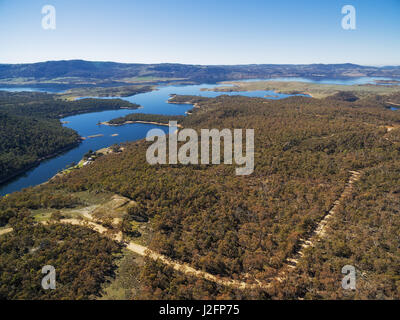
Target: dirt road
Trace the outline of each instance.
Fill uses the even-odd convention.
[[[332,208],[319,223],[309,237],[300,240],[301,244],[300,248],[292,257],[287,259],[287,263],[280,271],[276,277],[272,278],[267,282],[256,281],[256,283],[250,283],[229,278],[218,277],[202,270],[198,270],[186,264],[175,261],[144,246],[138,244],[131,241],[127,242],[123,242],[123,237],[122,232],[114,233],[110,230],[96,222],[90,214],[94,208],[93,206],[81,209],[81,214],[85,219],[62,219],[59,223],[63,223],[88,227],[101,234],[103,234],[116,241],[126,243],[126,248],[131,251],[142,256],[147,256],[155,260],[159,260],[170,266],[175,270],[190,275],[208,280],[221,285],[234,287],[240,289],[252,289],[259,288],[266,289],[271,287],[273,281],[281,281],[285,275],[297,266],[299,259],[303,256],[306,249],[315,245],[315,243],[325,236],[327,227],[329,221],[336,212],[341,204],[351,193],[355,182],[359,180],[361,176],[361,172],[354,171],[350,171],[351,176],[338,200],[335,201]],[[0,230],[0,235],[11,232],[12,228]]]

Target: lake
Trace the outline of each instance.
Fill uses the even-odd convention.
[[[121,98],[134,103],[140,104],[143,108],[133,110],[123,109],[81,114],[64,118],[60,120],[66,122],[64,126],[74,129],[83,137],[95,135],[103,135],[99,137],[86,139],[78,146],[58,156],[44,161],[35,167],[5,184],[0,187],[0,195],[3,196],[9,193],[20,190],[27,187],[37,185],[46,181],[65,168],[73,162],[79,162],[82,158],[84,154],[91,150],[97,150],[118,143],[137,140],[145,138],[148,131],[152,129],[157,128],[167,132],[169,127],[146,124],[130,124],[122,126],[112,126],[96,125],[100,122],[103,122],[135,112],[140,113],[174,115],[184,115],[186,111],[190,110],[193,106],[185,104],[181,105],[166,103],[171,94],[194,95],[200,95],[208,97],[215,97],[222,94],[221,93],[209,91],[201,91],[201,89],[215,87],[215,85],[188,85],[160,86],[158,90],[123,98]],[[225,93],[231,95],[237,95],[239,94],[251,97],[263,97],[266,95],[274,95],[273,99],[281,99],[290,96],[286,94],[278,94],[272,91],[257,91],[253,92],[243,92]],[[15,91],[43,91],[43,89],[27,88],[15,88]],[[47,92],[57,92],[57,89],[51,89]],[[7,88],[8,91],[12,91],[12,88]]]
[[[96,135],[103,135],[98,137],[84,140],[80,145],[56,157],[44,161],[27,172],[0,186],[0,196],[31,186],[41,184],[49,179],[72,163],[80,161],[85,153],[90,150],[94,151],[115,144],[129,141],[133,141],[145,138],[148,131],[152,129],[157,128],[167,132],[169,127],[146,124],[130,124],[122,126],[112,126],[96,125],[100,122],[106,121],[132,113],[164,114],[165,115],[184,115],[186,111],[190,110],[193,106],[185,104],[181,105],[166,103],[171,94],[190,95],[199,95],[207,97],[215,97],[223,94],[228,95],[241,95],[251,97],[261,97],[271,99],[280,99],[292,96],[287,94],[282,94],[271,91],[233,92],[228,92],[200,91],[204,88],[212,88],[216,86],[215,84],[203,84],[199,85],[179,85],[159,86],[158,90],[122,98],[128,101],[139,104],[144,108],[133,110],[123,109],[81,114],[64,118],[60,120],[66,122],[64,125],[77,131],[81,137],[86,137]],[[23,88],[0,88],[0,90],[15,91],[36,91],[59,92],[59,90],[50,88],[49,89]],[[347,81],[340,84],[353,84],[358,81],[371,81],[378,78],[364,78],[360,80]],[[336,79],[324,79],[325,83],[338,83]],[[291,78],[294,81],[299,78]]]

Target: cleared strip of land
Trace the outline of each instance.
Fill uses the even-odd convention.
[[[352,174],[344,189],[339,199],[334,202],[334,206],[330,210],[319,223],[315,229],[308,238],[299,239],[301,244],[299,250],[294,254],[292,258],[287,259],[288,264],[289,262],[289,267],[293,268],[296,267],[299,262],[299,259],[304,256],[304,251],[308,248],[314,246],[316,242],[325,236],[328,223],[331,219],[336,213],[339,207],[342,203],[351,193],[353,189],[353,184],[359,180],[362,173],[357,171],[350,171],[351,175]]]
[[[11,228],[5,228],[0,230],[0,235],[6,234],[11,232],[14,230]]]

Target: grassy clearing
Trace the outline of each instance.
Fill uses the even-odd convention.
[[[140,245],[145,246],[149,246],[153,235],[153,230],[151,226],[151,220],[148,222],[143,222],[131,221],[132,229],[132,230],[136,230],[140,232],[141,236],[136,238],[132,237],[129,237],[129,240]]]
[[[136,205],[136,203],[127,198],[117,195],[113,195],[107,202],[103,203],[92,212],[94,218],[101,219],[113,218],[112,219],[118,218],[120,219],[127,214],[129,208]]]
[[[34,211],[33,216],[35,220],[35,221],[40,222],[49,221],[51,218],[52,213],[57,211],[58,210],[48,209],[40,209]]]
[[[112,193],[97,193],[87,191],[77,192],[72,194],[80,200],[81,205],[74,208],[64,208],[60,210],[53,208],[43,208],[35,210],[32,210],[32,215],[37,222],[41,222],[48,221],[52,219],[52,215],[58,212],[65,218],[84,218],[83,212],[86,212],[88,207],[93,207],[100,206],[110,200],[113,195]]]
[[[116,275],[113,279],[111,276],[103,287],[103,293],[99,299],[100,300],[131,300],[136,298],[140,286],[139,275],[140,269],[144,264],[144,259],[140,256],[131,252],[126,249],[123,249],[123,257],[118,261],[117,266]]]

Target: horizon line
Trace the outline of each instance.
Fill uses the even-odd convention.
[[[125,62],[106,60],[96,60],[74,59],[62,59],[58,60],[47,60],[32,62],[24,62],[14,63],[0,62],[0,65],[18,65],[35,64],[51,62],[65,62],[80,61],[96,63],[105,63],[128,64],[151,65],[169,64],[172,65],[182,65],[205,66],[240,66],[263,65],[273,65],[277,66],[282,65],[291,65],[293,66],[306,65],[353,65],[357,66],[368,67],[382,68],[387,67],[400,67],[400,65],[394,65],[378,64],[374,65],[351,63],[353,62],[329,63],[323,63],[319,62],[311,63],[248,63],[226,64],[213,64],[191,63],[167,62],[156,62],[152,63],[138,62]]]

